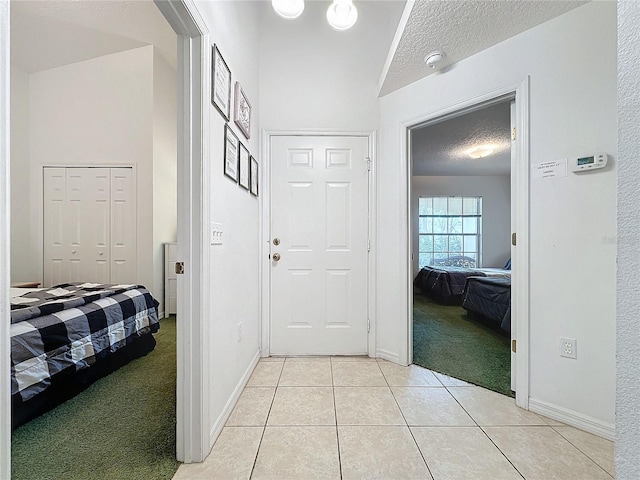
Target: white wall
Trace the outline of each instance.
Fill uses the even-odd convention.
[[[616,477],[621,480],[640,479],[640,417],[638,413],[640,409],[640,351],[640,323],[638,317],[640,302],[637,292],[640,281],[640,258],[638,254],[640,242],[640,211],[637,207],[640,203],[638,157],[640,149],[640,99],[637,94],[640,83],[640,6],[634,2],[619,2],[618,7],[618,206],[618,226],[617,329],[616,473]]]
[[[530,181],[530,394],[532,403],[548,406],[553,412],[572,414],[586,426],[611,434],[614,420],[615,359],[615,246],[608,239],[615,237],[616,187],[616,5],[612,2],[591,2],[564,15],[530,30],[452,66],[448,71],[430,76],[381,99],[381,150],[378,175],[378,292],[386,292],[377,304],[378,332],[378,349],[402,357],[407,351],[407,245],[400,243],[406,208],[401,195],[405,174],[401,169],[399,125],[520,81],[530,75],[530,160],[532,164],[597,151],[606,151],[612,156],[611,167],[594,173]],[[559,336],[575,338],[578,342],[578,360],[559,357]]]
[[[153,237],[153,292],[163,292],[164,286],[164,255],[163,242],[175,242],[177,238],[177,101],[176,70],[154,48],[153,57]],[[159,308],[164,311],[164,301]]]
[[[33,281],[40,278],[40,270],[31,261],[35,253],[30,242],[30,224],[27,220],[31,214],[31,208],[29,192],[30,188],[29,139],[29,74],[12,65],[11,70],[11,164],[11,283]]]
[[[211,175],[208,181],[211,198],[211,220],[223,224],[223,245],[210,246],[211,264],[205,267],[210,279],[209,299],[211,316],[208,320],[210,337],[204,342],[208,357],[205,367],[210,395],[208,408],[210,421],[208,426],[213,440],[233,405],[228,404],[238,393],[253,360],[257,360],[259,352],[260,321],[259,308],[259,200],[223,174],[224,128],[225,120],[206,96],[204,109],[210,120],[210,149],[208,161]],[[211,44],[216,44],[231,71],[233,84],[239,81],[252,106],[250,141],[244,137],[231,118],[230,124],[236,134],[258,161],[261,162],[259,147],[259,108],[260,102],[258,80],[258,19],[256,4],[251,2],[212,2],[204,1],[195,3],[211,33]]]
[[[160,140],[154,146],[154,78],[168,77],[160,82],[162,94],[168,95],[176,76],[161,63],[154,76],[154,46],[147,46],[36,73],[30,74],[30,199],[34,214],[31,218],[32,263],[42,275],[42,165],[100,165],[107,166],[132,165],[136,167],[137,189],[137,260],[138,282],[148,287],[154,296],[163,304],[163,284],[157,280],[161,273],[154,276],[154,256],[161,252],[160,242],[175,239],[166,232],[171,229],[165,226],[154,240],[154,210],[161,213],[169,198],[161,199],[154,204],[154,153],[161,153],[159,166],[164,172],[170,163],[170,150],[175,148],[176,129],[171,130],[170,125],[176,119],[173,101],[168,98],[158,104],[156,122],[160,129],[159,135],[172,135],[172,139]],[[157,120],[162,113],[174,116],[162,121]],[[170,221],[172,213],[168,213],[166,223]]]
[[[510,176],[411,176],[411,210],[413,263],[412,268],[412,279],[418,274],[418,206],[420,197],[431,196],[482,196],[482,267],[502,268],[510,257]]]
[[[391,7],[383,2],[366,2],[359,5],[361,19],[350,31],[336,32],[328,26],[325,15],[328,4],[321,2],[306,2],[304,14],[295,21],[287,21],[277,16],[272,10],[269,2],[262,2],[260,47],[260,96],[261,100],[260,119],[261,127],[268,130],[325,129],[336,131],[375,131],[379,125],[379,115],[377,95],[377,82],[402,9],[401,2]],[[356,37],[353,33],[357,29],[370,29],[365,35]]]

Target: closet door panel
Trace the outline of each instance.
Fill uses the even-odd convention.
[[[47,287],[66,281],[69,268],[69,252],[67,248],[65,227],[66,175],[64,168],[44,168],[43,191],[44,203],[43,207],[44,219],[44,245],[43,286]]]
[[[111,168],[111,216],[110,220],[111,236],[111,282],[116,283],[136,283],[137,272],[136,259],[137,215],[135,174],[133,168]]]

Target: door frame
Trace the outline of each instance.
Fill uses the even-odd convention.
[[[10,454],[11,430],[10,375],[10,342],[9,338],[10,310],[9,290],[10,284],[10,146],[10,63],[9,55],[10,25],[9,0],[0,0],[0,393],[0,450],[0,478],[10,478],[11,458]]]
[[[176,426],[176,457],[184,463],[202,462],[210,452],[209,423],[209,385],[207,378],[206,344],[209,332],[207,319],[210,311],[209,286],[210,253],[208,246],[208,229],[210,214],[210,194],[209,190],[210,166],[204,159],[209,156],[209,116],[206,108],[210,83],[209,75],[211,46],[208,28],[193,0],[153,0],[177,35],[177,89],[178,111],[177,165],[178,189],[177,261],[184,262],[184,275],[178,275],[177,285],[177,351]]]
[[[370,249],[367,262],[368,269],[367,282],[367,315],[369,323],[369,329],[367,343],[369,357],[375,357],[376,347],[376,281],[376,237],[375,239],[377,213],[376,202],[377,179],[376,174],[376,159],[377,137],[375,131],[294,130],[261,130],[262,157],[260,178],[264,179],[260,185],[259,208],[261,212],[260,221],[260,247],[259,252],[261,261],[259,265],[261,309],[260,333],[261,343],[261,357],[268,357],[270,353],[271,299],[270,239],[271,235],[271,138],[276,136],[361,137],[367,138],[371,164],[368,182],[368,234],[370,242]]]
[[[404,248],[406,261],[405,265],[407,320],[407,364],[413,363],[413,302],[412,267],[411,184],[411,157],[410,140],[411,130],[437,119],[454,115],[459,112],[471,110],[475,106],[511,96],[515,99],[515,116],[516,140],[511,143],[516,153],[512,154],[511,169],[511,186],[512,212],[511,231],[517,233],[517,247],[511,246],[511,254],[513,266],[512,275],[512,338],[517,338],[517,355],[512,350],[512,361],[515,357],[516,395],[516,404],[527,410],[529,406],[529,365],[530,355],[529,344],[530,340],[529,329],[530,316],[529,297],[529,158],[529,76],[520,82],[502,87],[462,101],[444,108],[429,112],[400,124],[401,143],[401,168],[404,175],[404,181],[401,186],[401,196],[404,200],[402,211],[405,228],[400,233],[400,249]]]

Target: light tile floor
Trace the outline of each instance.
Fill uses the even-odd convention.
[[[614,475],[612,442],[516,407],[513,399],[416,366],[402,367],[385,361],[359,357],[321,357],[317,358],[269,358],[259,362],[209,457],[201,464],[181,465],[173,480],[260,479],[289,480],[372,479],[497,480],[612,479]]]

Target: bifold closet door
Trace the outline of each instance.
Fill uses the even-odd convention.
[[[131,168],[44,168],[44,285],[49,286],[65,282],[87,282],[106,283],[135,282],[135,187]],[[132,204],[130,190],[134,190]],[[131,222],[127,228],[126,221]]]

